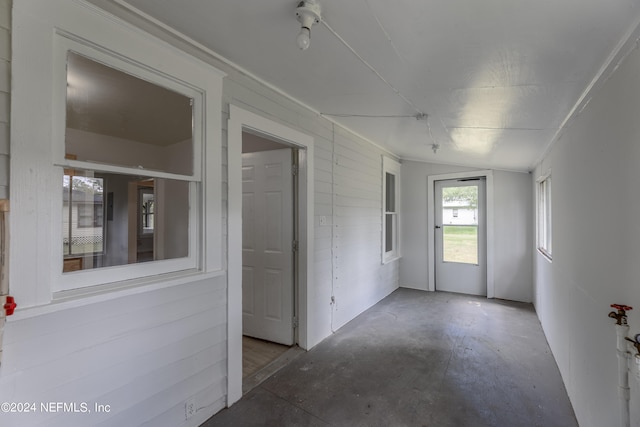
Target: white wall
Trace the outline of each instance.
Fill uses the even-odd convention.
[[[494,193],[494,285],[496,298],[530,302],[532,298],[532,278],[531,247],[533,239],[532,214],[531,175],[526,173],[493,171]],[[404,287],[427,290],[429,273],[428,269],[427,212],[433,207],[427,200],[427,176],[471,171],[475,169],[463,167],[411,161],[402,161],[402,189],[403,193],[401,217],[402,231],[400,274],[400,285]]]
[[[10,103],[11,81],[11,16],[12,0],[0,0],[0,199],[9,199],[9,162],[10,136]],[[2,359],[2,345],[5,319],[0,319],[0,364]],[[6,290],[0,290],[0,294],[6,293]]]
[[[227,118],[228,104],[233,103],[242,108],[312,136],[314,140],[314,188],[315,230],[314,279],[307,291],[308,320],[307,347],[311,348],[334,331],[383,298],[398,287],[398,261],[381,265],[382,213],[382,150],[324,119],[234,70],[220,66],[228,74],[224,87],[224,113]],[[331,304],[331,296],[335,296],[335,304]],[[325,222],[321,226],[321,217]]]
[[[158,170],[173,173],[190,175],[192,173],[193,155],[192,141],[190,139],[174,143],[165,147],[111,136],[98,134],[71,128],[66,128],[66,153],[77,155],[78,160],[87,160],[124,166]]]
[[[13,218],[10,227],[13,235],[11,257],[10,293],[17,297],[18,311],[7,319],[4,332],[3,359],[0,368],[0,402],[36,402],[35,414],[1,414],[3,427],[37,425],[60,426],[112,425],[197,426],[226,404],[226,271],[217,269],[215,256],[224,245],[219,236],[223,222],[216,220],[215,206],[221,199],[221,167],[214,163],[207,170],[211,179],[203,190],[218,196],[205,202],[207,219],[201,233],[218,238],[207,238],[202,271],[160,277],[151,276],[133,283],[112,283],[96,288],[84,288],[81,292],[53,293],[52,277],[59,260],[50,249],[61,234],[61,221],[56,224],[50,220],[54,197],[60,197],[60,181],[51,178],[54,139],[52,117],[56,117],[52,95],[54,59],[52,37],[54,26],[107,47],[119,46],[125,56],[138,52],[134,59],[191,83],[202,90],[207,102],[206,146],[219,165],[221,154],[221,75],[213,68],[98,13],[80,2],[69,0],[25,0],[13,4],[13,70],[12,88],[21,96],[12,96],[11,138],[12,162],[29,166],[12,168],[15,185],[11,189]],[[48,402],[61,402],[82,409],[85,402],[92,413],[45,412],[39,405]],[[189,421],[185,421],[185,402],[192,398],[198,411]],[[93,408],[94,403],[110,406],[108,412],[98,413]],[[18,244],[21,240],[30,245],[26,254]],[[113,269],[96,271],[108,278]],[[43,188],[52,190],[42,198]]]
[[[37,402],[37,410],[33,413],[2,414],[2,427],[39,425],[56,426],[85,426],[92,425],[125,426],[172,426],[187,425],[184,419],[184,401],[193,396],[198,408],[206,408],[194,417],[188,425],[195,426],[225,405],[224,393],[226,386],[226,308],[226,291],[224,276],[214,281],[207,280],[138,293],[93,304],[86,304],[51,313],[8,321],[4,344],[4,356],[0,379],[0,402]],[[92,413],[46,413],[40,409],[40,402],[88,403]],[[94,403],[110,405],[110,412],[100,414],[93,411]]]
[[[104,196],[105,203],[107,203],[107,194],[113,192],[113,219],[109,221],[105,214],[104,221],[106,225],[106,243],[107,245],[103,262],[105,266],[120,265],[127,264],[128,260],[128,246],[129,240],[128,231],[129,209],[128,211],[129,187],[129,176],[125,175],[109,174],[107,180],[108,185],[106,189],[107,192]]]
[[[594,95],[586,108],[574,119],[534,173],[539,176],[552,171],[553,262],[549,262],[536,251],[534,260],[535,276],[535,305],[549,343],[557,361],[580,425],[584,427],[613,426],[619,425],[617,378],[616,336],[612,319],[607,318],[611,303],[623,303],[636,308],[629,313],[630,335],[640,333],[640,210],[638,187],[640,180],[640,86],[637,79],[640,74],[640,53],[636,45],[630,55]],[[631,408],[632,412],[631,425],[640,425],[640,392],[637,381],[632,379]]]
[[[399,261],[383,265],[373,262],[373,256],[381,259],[381,221],[382,177],[377,185],[374,178],[382,170],[381,155],[385,153],[393,158],[393,153],[388,153],[336,125],[265,83],[254,78],[245,70],[239,70],[231,66],[215,53],[171,36],[169,32],[158,28],[151,20],[137,16],[108,0],[90,0],[104,9],[126,19],[159,38],[213,65],[227,74],[224,80],[223,127],[228,119],[228,104],[233,103],[242,108],[313,136],[315,147],[314,171],[315,205],[315,240],[316,252],[314,261],[315,281],[308,291],[309,309],[309,346],[315,345],[348,319],[353,318],[398,287]],[[369,229],[355,231],[364,222],[373,220],[371,207],[347,206],[344,193],[349,191],[369,205],[379,204],[378,226],[369,224]],[[340,266],[348,252],[344,249],[365,247],[369,250],[361,262]],[[346,231],[354,231],[341,237],[333,232],[334,220],[341,221]],[[227,138],[226,126],[223,130],[223,160],[227,157],[226,146]],[[355,280],[351,283],[335,284],[348,277]],[[333,292],[336,300],[335,306],[329,304]],[[320,217],[326,217],[326,225],[319,225]],[[352,291],[357,287],[362,292],[357,294]],[[343,258],[336,252],[342,248]],[[351,171],[347,165],[357,165]],[[222,176],[226,183],[226,168]],[[337,169],[334,177],[334,166],[342,166]],[[373,158],[379,159],[379,163],[373,162]]]
[[[175,180],[156,180],[156,205],[157,211],[155,215],[155,228],[154,233],[156,250],[155,259],[169,259],[187,256],[189,251],[189,240],[187,236],[189,215],[189,211],[187,208],[189,200],[189,189],[186,183]]]
[[[121,290],[60,300],[45,305],[29,310],[19,309],[6,325],[4,362],[0,367],[0,401],[93,402],[112,405],[109,414],[94,414],[89,418],[76,414],[40,414],[29,418],[17,416],[3,417],[2,426],[44,424],[50,426],[99,425],[137,425],[162,426],[197,425],[226,405],[226,311],[227,277],[225,271],[194,279],[184,278],[157,283],[152,277],[147,285]],[[382,150],[338,127],[297,103],[203,51],[193,50],[182,42],[171,40],[229,75],[224,80],[222,114],[222,150],[219,154],[224,163],[221,176],[223,217],[221,246],[226,249],[226,221],[227,151],[226,123],[230,102],[312,136],[314,140],[315,230],[314,279],[307,290],[308,301],[309,347],[314,345],[397,288],[399,262],[381,265]],[[68,8],[91,11],[73,0],[26,0],[20,3],[20,19],[26,29],[31,18],[40,21],[56,20],[94,27],[100,27],[100,36],[118,38],[128,31],[125,26],[112,34],[103,29],[111,23],[94,16],[90,19],[69,14]],[[184,403],[189,397],[195,400],[197,413],[190,421],[184,421]],[[36,75],[47,72],[51,56],[48,51],[38,56],[43,62],[31,70]],[[11,283],[25,295],[40,295],[32,288],[43,284],[37,283]],[[43,144],[49,144],[46,119],[38,129]],[[27,55],[27,40],[20,39],[15,55]],[[21,37],[38,37],[51,34],[51,29],[40,29]],[[12,192],[26,198],[23,186],[12,188]],[[50,48],[48,43],[33,43],[35,50]],[[19,79],[20,87],[27,86],[29,72]],[[37,78],[37,82],[48,85],[46,78]],[[158,36],[169,37],[167,32],[157,31]],[[11,143],[20,144],[21,133]],[[47,111],[47,99],[40,104]],[[45,255],[40,262],[51,262]],[[226,256],[223,252],[223,264],[226,268]],[[333,295],[337,304],[330,304]],[[159,64],[167,59],[158,57]]]
[[[0,0],[0,199],[7,199],[9,196],[9,133],[10,111],[11,73],[11,16],[12,0]]]
[[[531,188],[532,174],[522,173],[494,171],[494,259],[494,275],[495,297],[503,299],[527,302],[532,302],[533,294],[532,245],[534,238],[532,193]]]
[[[332,265],[332,287],[335,298],[331,322],[332,331],[337,329],[393,291],[398,287],[398,272],[399,260],[381,266],[382,252],[382,152],[363,141],[359,141],[337,127],[334,133],[332,170],[323,170],[332,174],[332,179],[317,177],[317,187],[316,202],[321,205],[316,207],[316,213],[325,216],[325,209],[330,208],[332,213],[327,215],[327,225],[318,227],[324,229],[329,228],[332,253],[316,254],[316,263],[330,261]],[[330,184],[332,189],[327,193],[320,192],[320,188],[326,188]],[[322,162],[315,167],[321,169],[330,166]]]

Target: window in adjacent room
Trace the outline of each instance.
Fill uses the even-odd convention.
[[[63,249],[65,257],[103,253],[105,232],[103,219],[104,215],[104,179],[97,177],[75,176],[71,172],[63,176]]]

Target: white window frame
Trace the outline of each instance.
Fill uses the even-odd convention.
[[[115,282],[137,279],[148,276],[159,275],[180,271],[200,270],[200,252],[202,244],[199,238],[202,218],[195,207],[200,204],[202,183],[202,164],[194,160],[203,158],[202,144],[203,106],[203,93],[156,70],[151,69],[103,48],[93,46],[65,34],[54,37],[54,123],[57,131],[53,136],[53,163],[58,174],[65,169],[86,170],[102,173],[123,173],[129,175],[140,175],[151,178],[165,178],[189,182],[189,198],[190,202],[188,236],[188,253],[186,257],[76,271],[63,273],[61,267],[53,272],[54,283],[53,288],[54,292],[64,291]],[[192,175],[178,174],[146,169],[143,171],[130,167],[68,159],[65,147],[66,115],[67,56],[69,52],[74,52],[113,68],[152,83],[169,89],[193,99],[193,124],[192,145],[194,161]],[[58,201],[54,200],[53,218],[57,217],[56,213],[63,210],[56,207]],[[58,246],[53,245],[55,255]],[[57,182],[62,182],[62,176]],[[62,253],[58,259],[63,259]]]
[[[12,134],[11,181],[18,184],[12,187],[12,235],[22,237],[11,241],[10,277],[11,283],[20,283],[12,291],[24,307],[48,304],[57,299],[83,295],[83,288],[89,294],[127,287],[156,283],[181,277],[192,281],[194,274],[210,273],[221,274],[223,249],[221,208],[222,184],[221,112],[223,72],[169,45],[129,24],[105,16],[101,11],[71,2],[44,2],[36,9],[23,5],[14,6],[14,49],[22,53],[13,60],[15,92],[22,96],[12,98]],[[66,59],[69,49],[156,84],[184,94],[194,99],[193,174],[185,175],[145,170],[143,176],[190,181],[189,235],[189,257],[166,260],[66,273],[62,274],[62,212],[61,183],[65,168],[137,175],[141,172],[124,167],[65,159],[64,152],[66,85]]]
[[[382,263],[385,264],[391,262],[400,258],[400,224],[401,196],[400,186],[401,178],[401,166],[399,162],[387,156],[382,156],[382,213],[381,217],[382,223],[382,236],[381,243]],[[395,176],[394,183],[394,212],[386,211],[387,203],[387,197],[386,178],[387,174],[391,174]],[[387,242],[387,223],[386,219],[389,214],[395,219],[392,222],[393,231],[391,232],[393,241],[392,249],[386,252]]]
[[[550,260],[552,259],[552,184],[551,173],[548,173],[536,180],[537,204],[537,248],[540,253]]]

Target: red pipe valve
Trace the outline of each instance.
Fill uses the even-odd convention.
[[[627,320],[626,311],[634,309],[630,306],[619,304],[610,304],[611,307],[616,309],[617,313],[613,311],[608,314],[608,317],[616,319],[616,325],[627,325]]]
[[[11,296],[6,296],[5,298],[5,302],[3,306],[3,308],[5,311],[5,316],[9,316],[13,314],[15,309],[16,309],[17,305],[15,302],[15,298]]]

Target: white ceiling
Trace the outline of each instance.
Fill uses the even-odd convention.
[[[530,170],[551,142],[568,115],[610,55],[635,26],[640,16],[640,0],[430,0],[321,0],[323,22],[311,28],[311,48],[302,52],[294,43],[300,26],[295,17],[296,0],[117,0],[134,7],[176,29],[322,114],[410,117],[330,117],[337,122],[406,159],[514,170]],[[428,121],[415,119],[417,113],[428,113]],[[432,143],[440,144],[440,148],[434,155]],[[353,50],[347,48],[336,35],[340,36]]]

